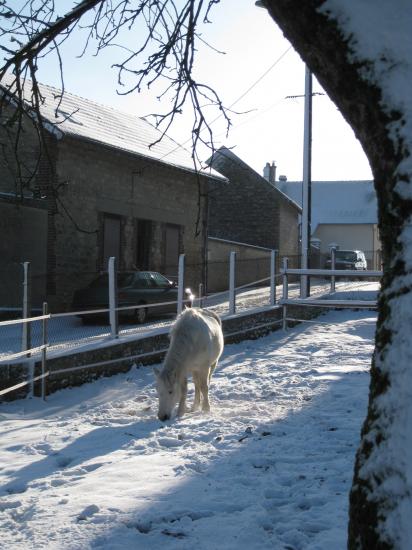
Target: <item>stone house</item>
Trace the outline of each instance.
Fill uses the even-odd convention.
[[[299,252],[299,217],[302,210],[298,204],[261,176],[229,149],[221,147],[208,162],[210,166],[228,179],[228,183],[222,184],[214,180],[209,181],[208,257],[209,265],[209,291],[211,286],[219,289],[223,289],[227,268],[216,281],[216,271],[230,250],[236,251],[240,268],[237,280],[239,285],[268,276],[270,251],[274,249],[278,251],[278,257],[287,256],[297,265]]]
[[[312,242],[316,243],[323,258],[327,257],[332,245],[343,250],[347,249],[351,250],[358,249],[364,251],[368,264],[368,269],[381,269],[381,247],[378,228],[377,211],[377,200],[373,182],[368,180],[348,181],[313,181],[311,188],[311,236]],[[276,186],[296,202],[301,204],[302,190],[302,182],[290,181],[280,177],[280,181],[276,182]]]
[[[209,182],[221,183],[226,179],[213,170],[197,173],[188,151],[166,136],[160,142],[161,132],[143,119],[74,95],[41,84],[41,93],[44,99],[41,109],[47,140],[47,151],[40,156],[37,132],[29,112],[23,123],[23,130],[20,142],[20,168],[16,163],[12,151],[15,128],[0,127],[0,142],[3,153],[0,164],[0,213],[2,226],[7,227],[7,239],[2,238],[0,246],[1,272],[6,274],[9,287],[6,295],[0,295],[0,306],[8,306],[10,301],[18,301],[9,284],[16,285],[21,261],[31,261],[37,283],[33,302],[47,299],[53,311],[70,308],[73,292],[90,281],[100,271],[106,269],[109,256],[117,256],[119,269],[126,270],[136,267],[157,270],[168,276],[176,276],[178,255],[185,252],[187,264],[185,284],[195,289],[205,278],[207,206],[206,193]],[[10,106],[3,110],[2,123],[14,112]],[[40,160],[34,179],[29,176],[35,164]]]

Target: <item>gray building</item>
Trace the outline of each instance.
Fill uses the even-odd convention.
[[[254,277],[258,279],[268,273],[268,255],[272,249],[278,250],[279,256],[287,256],[298,265],[299,225],[300,206],[294,201],[256,172],[229,149],[221,147],[209,161],[210,166],[229,179],[227,185],[213,180],[209,180],[208,256],[210,264],[215,264],[215,268],[209,268],[209,288],[221,289],[225,286],[222,281],[216,282],[216,267],[227,255],[229,250],[236,250],[239,261],[244,260],[244,272],[238,284],[247,282]],[[218,278],[226,278],[226,272]]]
[[[0,167],[0,203],[2,224],[9,228],[8,239],[1,238],[0,252],[2,263],[0,270],[10,282],[10,272],[18,274],[21,261],[31,261],[40,287],[34,297],[38,302],[46,298],[53,310],[70,308],[73,291],[88,282],[107,266],[108,257],[117,256],[119,269],[146,268],[160,271],[169,276],[176,275],[178,254],[185,253],[187,261],[186,284],[195,288],[205,278],[207,202],[205,198],[209,181],[221,184],[226,179],[214,171],[196,172],[189,152],[165,135],[160,142],[161,132],[143,119],[74,95],[42,84],[40,89],[44,100],[41,111],[47,135],[47,154],[40,155],[36,130],[29,111],[23,122],[24,129],[20,143],[20,167],[13,154],[13,139],[17,128],[2,126],[0,137],[3,151]],[[0,296],[0,306],[9,306],[19,298],[9,292]],[[2,123],[13,114],[13,108],[3,110]],[[40,162],[34,178],[28,178],[39,158]]]

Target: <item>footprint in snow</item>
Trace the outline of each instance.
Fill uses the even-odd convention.
[[[83,466],[82,469],[83,470],[87,472],[91,472],[103,466],[105,464],[102,462],[100,463],[95,463]]]
[[[17,501],[5,502],[0,502],[0,511],[2,512],[7,510],[8,509],[14,509],[20,507],[22,504],[22,502],[18,500]]]
[[[22,450],[26,450],[27,447],[25,445],[19,444],[21,445],[15,445],[7,447],[4,449],[10,452],[16,452]]]
[[[56,462],[59,468],[65,468],[70,464],[72,463],[74,459],[72,457],[66,456],[57,456],[56,458]]]
[[[100,510],[98,506],[94,504],[88,506],[77,516],[78,521],[84,521],[91,517],[95,514]]]
[[[176,438],[166,437],[162,437],[158,439],[158,444],[161,446],[169,448],[176,447],[183,445],[184,441],[180,439]]]
[[[6,488],[6,492],[11,495],[12,494],[20,494],[26,492],[27,488],[27,485],[23,482],[16,482]]]
[[[66,482],[66,480],[61,478],[55,478],[57,479],[53,479],[50,481],[50,485],[53,487],[58,487],[64,485]]]

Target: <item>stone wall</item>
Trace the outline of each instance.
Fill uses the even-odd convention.
[[[270,273],[270,250],[262,247],[256,247],[240,243],[236,243],[213,238],[208,238],[208,259],[207,292],[217,292],[227,290],[229,286],[229,260],[231,251],[236,252],[236,278],[235,282],[236,286],[247,284],[269,277]],[[265,284],[269,284],[268,280]]]
[[[150,220],[152,224],[149,268],[163,272],[166,268],[164,257],[165,229],[168,224],[179,227],[179,252],[186,255],[186,285],[197,288],[204,274],[204,227],[202,223],[205,212],[205,204],[201,201],[198,214],[198,181],[196,175],[152,160],[134,156],[99,145],[66,137],[59,145],[57,169],[60,179],[66,182],[60,198],[63,208],[56,220],[56,259],[60,275],[57,281],[56,300],[61,308],[68,307],[79,278],[86,284],[96,273],[105,268],[103,260],[103,215],[113,215],[121,219],[121,237],[119,269],[133,269],[136,264],[136,220]],[[196,222],[199,217],[199,232],[196,236]],[[55,309],[58,305],[52,303],[51,307]]]
[[[55,245],[55,230],[54,221],[56,213],[55,192],[58,183],[55,176],[56,154],[56,139],[52,136],[47,137],[47,150],[40,148],[39,137],[32,120],[25,115],[22,120],[23,130],[17,133],[17,123],[10,126],[5,122],[14,114],[7,108],[2,111],[0,130],[0,143],[2,147],[0,158],[0,189],[2,232],[0,283],[3,288],[3,294],[0,298],[0,306],[5,310],[12,310],[16,307],[21,307],[21,262],[30,261],[33,275],[33,306],[38,308],[50,292],[54,292],[54,273],[56,265],[54,253]],[[15,151],[17,135],[19,145]]]
[[[80,385],[102,376],[109,376],[128,371],[134,365],[147,365],[161,362],[167,349],[169,341],[167,328],[157,331],[154,335],[124,342],[118,340],[109,345],[92,350],[84,351],[79,350],[62,356],[48,359],[47,368],[50,372],[50,376],[47,380],[47,392],[51,393],[63,388]],[[264,310],[247,312],[224,318],[222,321],[226,344],[235,343],[247,339],[256,339],[282,327],[282,307],[276,306]],[[41,374],[41,363],[36,361],[35,365],[29,363],[9,365],[0,365],[0,389],[7,388],[31,377],[32,373],[36,376]],[[288,306],[288,316],[303,319],[313,319],[326,309],[324,308],[295,306]],[[11,400],[23,397],[30,391],[27,386],[4,396],[2,400]],[[40,394],[40,382],[36,382],[34,389],[35,396]],[[297,323],[289,323],[290,326]],[[144,357],[134,357],[140,355]]]
[[[281,256],[294,256],[298,254],[298,224],[299,208],[282,193],[257,173],[228,149],[222,148],[213,155],[211,165],[229,180],[226,184],[209,183],[209,236],[277,250]]]
[[[280,256],[286,256],[291,258],[300,254],[299,243],[299,228],[296,208],[287,199],[282,196],[278,197],[279,203],[279,252]]]
[[[32,306],[39,308],[46,297],[46,284],[47,256],[46,252],[47,242],[47,210],[27,204],[34,201],[27,201],[23,204],[2,200],[0,204],[0,256],[1,260],[0,271],[0,308],[8,310],[14,310],[22,307],[23,262],[30,262],[31,278],[32,283],[31,292]]]
[[[117,216],[121,221],[121,233],[119,269],[131,269],[137,266],[137,220],[149,220],[151,225],[151,237],[148,268],[162,272],[169,275],[165,249],[166,232],[171,225],[178,229],[178,252],[186,255],[186,285],[196,289],[206,276],[205,255],[206,221],[205,178],[167,164],[109,148],[104,145],[67,136],[48,136],[48,154],[41,157],[36,177],[29,181],[29,172],[24,174],[24,201],[41,210],[47,224],[38,231],[38,224],[30,224],[25,237],[16,233],[8,245],[9,250],[16,248],[22,238],[28,243],[34,240],[45,256],[44,276],[47,298],[51,312],[70,310],[74,291],[88,284],[105,267],[103,259],[103,224],[105,215]],[[0,193],[11,198],[22,190],[15,159],[11,150],[12,140],[5,128],[0,128],[0,141],[3,145],[3,156],[0,163]],[[33,169],[38,160],[39,144],[34,127],[27,120],[21,141],[21,156],[28,168]],[[16,254],[11,253],[2,257],[4,267],[14,262]],[[12,223],[18,223],[23,211],[14,210]],[[18,197],[19,204],[23,204],[23,199]]]
[[[216,161],[213,166],[224,174],[230,181],[224,185],[213,182],[209,183],[209,236],[246,243],[267,248],[279,248],[279,203],[276,199],[276,191],[263,179],[257,183],[254,172],[243,168],[229,159],[224,165]]]

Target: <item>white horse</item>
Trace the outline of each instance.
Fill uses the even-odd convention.
[[[195,395],[192,410],[197,410],[200,406],[201,393],[203,397],[202,411],[210,411],[208,393],[209,385],[212,374],[223,351],[224,343],[220,317],[211,311],[192,308],[188,308],[179,315],[170,332],[170,338],[171,342],[161,371],[155,367],[154,371],[156,376],[159,404],[158,417],[162,422],[170,418],[175,405],[179,402],[178,415],[182,416],[186,410],[187,382],[188,377],[191,373],[195,386]]]

